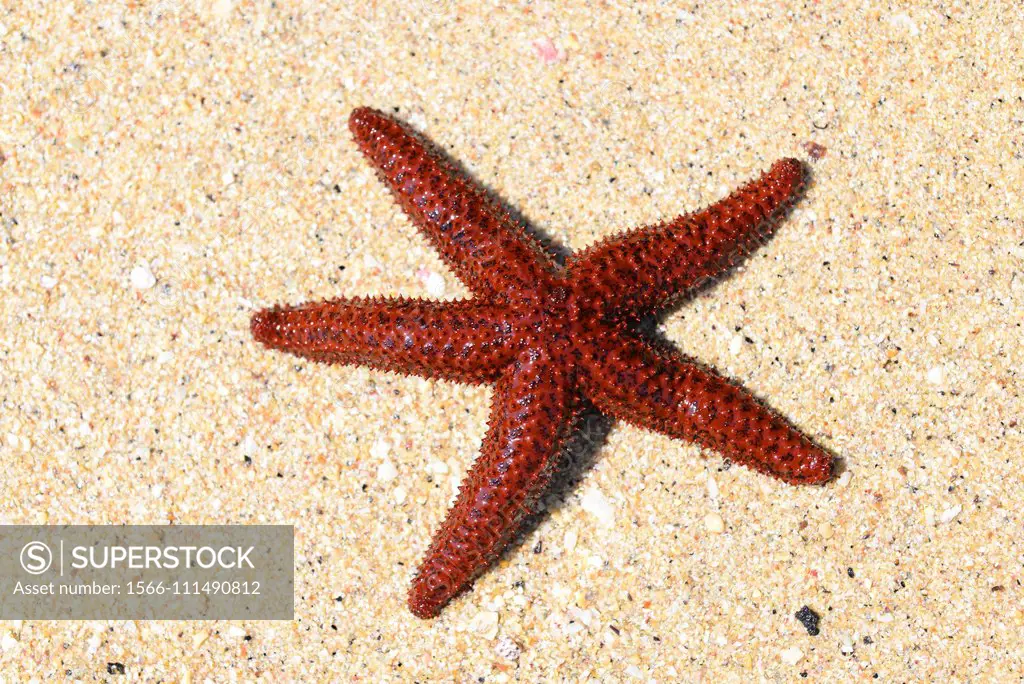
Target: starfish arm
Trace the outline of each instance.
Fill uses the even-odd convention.
[[[803,182],[803,166],[796,159],[784,159],[777,162],[759,178],[750,182],[732,194],[698,213],[683,215],[670,222],[629,231],[585,250],[574,259],[570,267],[571,276],[584,287],[600,294],[600,306],[605,310],[638,317],[656,312],[665,306],[678,294],[690,290],[723,273],[770,234],[774,228],[773,218],[799,193]]]
[[[512,331],[508,308],[474,300],[439,302],[410,299],[360,298],[342,298],[333,300],[261,310],[252,316],[251,329],[255,339],[268,347],[288,352],[320,362],[363,365],[379,369],[470,383],[492,382],[513,357]]]
[[[538,283],[547,281],[555,268],[538,242],[465,174],[403,124],[371,108],[358,108],[352,112],[349,121],[350,128],[360,149],[373,164],[413,223],[427,236],[449,266],[472,291],[478,295],[507,297],[534,290]]]
[[[591,345],[584,356],[581,382],[587,395],[599,409],[627,422],[674,437],[694,441],[747,466],[793,484],[823,483],[832,477],[833,458],[781,417],[762,404],[751,394],[714,372],[668,351],[656,350],[641,340],[609,327],[602,331],[602,341]]]
[[[462,484],[455,503],[435,536],[412,583],[408,599],[410,609],[419,618],[435,617],[451,599],[470,587],[475,578],[495,561],[547,484],[575,414],[571,404],[571,381],[563,365],[552,362],[545,352],[526,351],[511,365],[496,385],[492,401],[490,425],[479,456]]]

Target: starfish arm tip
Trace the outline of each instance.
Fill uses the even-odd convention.
[[[427,567],[423,567],[414,579],[407,596],[407,604],[410,611],[415,617],[426,620],[436,618],[451,599],[460,594],[468,587],[462,586],[454,587],[453,583],[436,564]]]
[[[250,321],[250,330],[253,337],[259,343],[269,346],[271,342],[276,336],[275,310],[271,309],[263,309],[252,314]]]
[[[821,448],[815,448],[816,453],[809,458],[802,470],[807,476],[806,482],[809,484],[826,484],[835,477],[838,466],[838,460],[830,453]]]
[[[372,122],[373,119],[381,116],[380,112],[370,107],[362,106],[353,109],[350,113],[348,120],[348,124],[350,129],[353,133],[357,134]]]
[[[802,448],[795,449],[794,452],[797,457],[796,463],[789,467],[780,469],[781,479],[795,485],[825,485],[835,477],[837,466],[837,460],[832,454],[808,441]]]
[[[795,158],[784,158],[775,162],[769,170],[768,175],[775,177],[782,183],[789,187],[794,192],[800,188],[806,179],[806,170],[803,162]]]

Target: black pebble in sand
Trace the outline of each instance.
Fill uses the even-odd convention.
[[[809,635],[814,636],[819,635],[819,626],[820,616],[805,604],[802,608],[795,613],[795,617],[801,622],[806,629]]]

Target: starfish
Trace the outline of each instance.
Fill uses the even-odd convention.
[[[261,310],[251,318],[251,332],[261,344],[319,362],[360,365],[432,378],[494,385],[489,424],[480,452],[414,578],[407,598],[411,612],[421,618],[433,618],[495,561],[541,496],[577,419],[588,409],[719,452],[728,458],[789,483],[823,483],[833,475],[833,457],[742,388],[708,368],[644,337],[637,329],[642,320],[661,313],[683,294],[722,274],[774,229],[775,219],[801,191],[804,167],[795,159],[782,159],[757,179],[704,210],[660,224],[631,230],[596,244],[562,262],[439,150],[396,119],[366,107],[352,111],[348,124],[356,143],[394,194],[406,214],[473,294],[471,299],[444,302],[402,298],[343,298]]]

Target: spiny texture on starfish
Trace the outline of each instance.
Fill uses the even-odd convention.
[[[356,142],[411,219],[475,296],[470,300],[451,302],[371,298],[340,299],[265,310],[252,316],[252,333],[263,344],[320,362],[354,364],[464,382],[495,384],[489,426],[479,455],[413,581],[408,601],[414,615],[432,618],[495,560],[543,492],[575,420],[587,405],[630,423],[700,444],[752,468],[791,483],[823,483],[832,476],[833,458],[743,389],[701,365],[644,339],[635,329],[639,319],[662,311],[675,297],[722,273],[775,226],[772,219],[800,192],[803,174],[801,163],[789,158],[775,163],[764,175],[707,209],[658,225],[634,230],[588,248],[561,265],[474,182],[403,124],[375,110],[356,109],[348,121]]]

